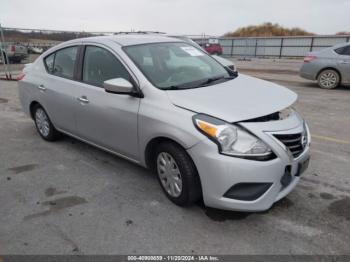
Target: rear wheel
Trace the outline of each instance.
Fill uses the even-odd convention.
[[[159,145],[156,151],[155,158],[155,164],[159,182],[167,197],[174,203],[180,206],[186,206],[192,204],[201,198],[201,191],[200,180],[195,166],[192,160],[185,150],[177,144],[168,142]]]
[[[337,71],[330,69],[326,69],[319,74],[318,79],[318,84],[321,88],[328,89],[333,89],[339,86],[340,82],[340,77]]]
[[[36,128],[41,137],[45,140],[50,141],[54,141],[61,137],[61,133],[55,129],[46,112],[40,105],[36,105],[33,109],[33,115]]]

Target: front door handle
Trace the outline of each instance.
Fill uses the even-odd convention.
[[[89,103],[89,101],[86,96],[81,96],[83,97],[79,97],[77,98],[78,100],[79,101],[85,104]]]
[[[41,84],[42,85],[37,86],[37,88],[41,91],[45,91],[46,89],[46,87],[45,86]]]

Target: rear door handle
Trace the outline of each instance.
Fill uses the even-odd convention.
[[[89,101],[86,96],[81,96],[83,97],[79,97],[77,98],[78,100],[79,101],[85,104],[89,103]]]
[[[342,60],[344,61],[340,61],[341,64],[350,64],[350,61],[346,61]]]
[[[37,88],[41,91],[45,91],[46,89],[46,87],[45,86],[41,84],[42,85],[37,86]]]

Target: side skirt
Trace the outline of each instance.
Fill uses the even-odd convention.
[[[143,167],[145,167],[145,166],[141,164],[141,162],[132,158],[126,156],[122,154],[106,148],[102,146],[98,145],[94,143],[81,138],[78,136],[72,134],[61,129],[55,128],[59,131],[67,135],[83,142],[90,145],[100,149],[104,151],[112,154],[119,157],[127,160]]]

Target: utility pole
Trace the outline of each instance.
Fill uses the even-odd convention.
[[[4,68],[5,76],[6,80],[11,80],[12,78],[11,74],[8,67],[9,60],[7,56],[5,42],[2,27],[0,23],[0,51],[3,64]]]

